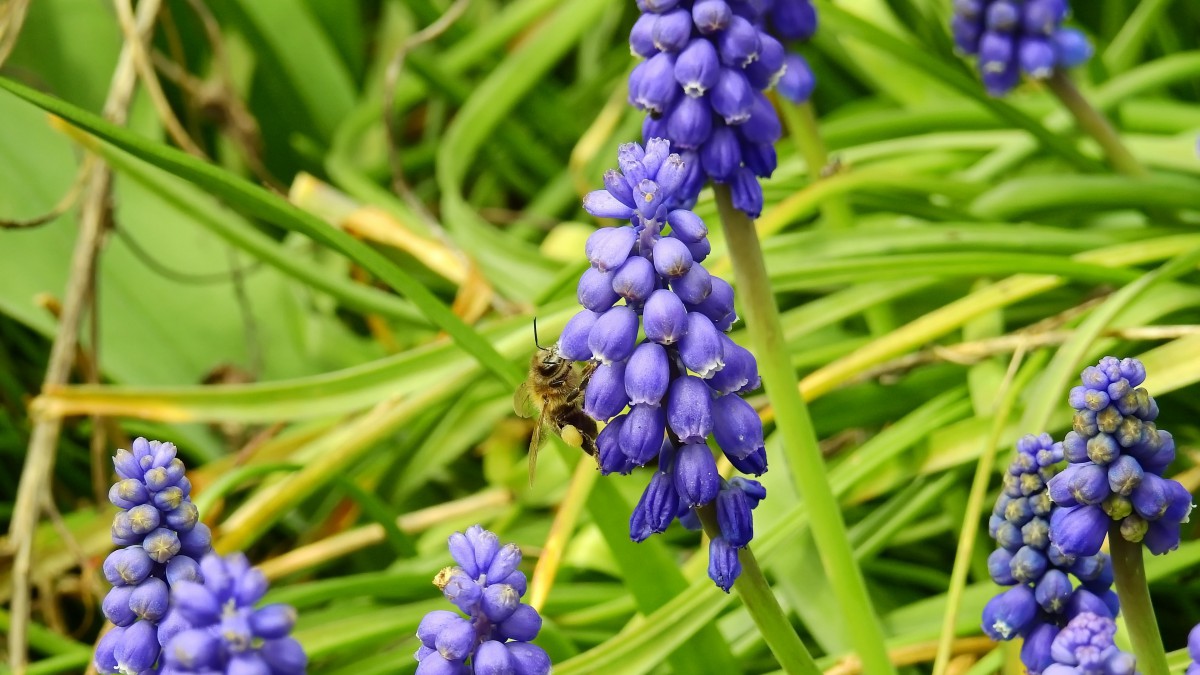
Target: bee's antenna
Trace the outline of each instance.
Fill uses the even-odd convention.
[[[537,319],[535,316],[533,319],[533,329],[535,341],[535,346],[540,350],[545,350],[546,348],[542,347],[540,344],[537,331]]]

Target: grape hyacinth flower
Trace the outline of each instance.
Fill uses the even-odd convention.
[[[168,641],[163,652],[164,668],[161,675],[182,675],[188,673],[239,675],[253,673],[259,675],[303,675],[307,668],[307,656],[298,642],[289,635],[296,620],[296,612],[290,605],[276,604],[254,607],[268,590],[268,582],[260,569],[251,566],[244,554],[236,553],[223,558],[211,552],[199,561],[204,582],[180,581],[171,589],[171,606],[183,629]]]
[[[1016,86],[1022,72],[1033,79],[1047,79],[1057,69],[1073,68],[1085,62],[1092,56],[1092,47],[1087,38],[1078,30],[1061,26],[1070,11],[1068,0],[954,0],[951,29],[957,50],[962,54],[977,57],[979,71],[987,91],[994,96],[1003,96]]]
[[[635,143],[621,146],[618,155],[620,170],[605,173],[605,188],[588,194],[583,205],[593,216],[628,219],[628,225],[598,229],[588,240],[585,250],[591,266],[580,279],[577,296],[584,309],[567,323],[557,347],[566,359],[595,362],[595,369],[585,389],[584,412],[606,424],[596,441],[601,472],[626,474],[657,459],[657,469],[630,519],[631,537],[635,542],[664,531],[676,517],[715,501],[723,536],[712,539],[710,575],[726,591],[740,572],[735,551],[750,543],[750,510],[766,495],[759,483],[743,479],[723,482],[706,440],[711,436],[737,470],[758,475],[767,470],[762,424],[756,410],[739,395],[759,387],[759,378],[754,355],[724,335],[736,320],[733,287],[706,271],[702,264],[709,251],[706,226],[695,213],[675,207],[687,165],[665,140],[654,138],[643,148]],[[646,338],[638,342],[639,326]]]
[[[463,532],[456,532],[449,537],[449,550],[457,565],[445,568],[435,576],[434,583],[452,604],[468,617],[450,610],[435,610],[426,615],[418,625],[417,636],[421,643],[415,655],[418,662],[417,675],[473,674],[478,675],[547,675],[551,670],[550,659],[543,649],[531,643],[540,630],[542,620],[535,608],[520,602],[527,588],[526,576],[517,569],[522,554],[516,544],[500,545],[497,535],[476,525]]]
[[[1113,644],[1117,626],[1110,617],[1084,612],[1075,617],[1054,638],[1049,649],[1054,662],[1043,671],[1043,675],[1135,675],[1136,669],[1135,659],[1132,655],[1121,651]]]
[[[1175,445],[1171,433],[1157,428],[1154,422],[1159,412],[1154,400],[1141,385],[1146,377],[1145,367],[1139,360],[1104,357],[1097,365],[1083,369],[1082,384],[1070,390],[1069,401],[1075,412],[1072,430],[1061,443],[1069,466],[1049,482],[1049,494],[1057,506],[1050,524],[1051,546],[1065,556],[1091,556],[1099,550],[1112,523],[1118,523],[1121,536],[1129,542],[1143,542],[1155,556],[1176,549],[1180,543],[1180,524],[1187,521],[1192,505],[1191,494],[1179,483],[1161,475],[1175,457]]]
[[[1113,573],[1111,558],[1103,553],[1080,557],[1061,555],[1050,546],[1049,531],[1054,507],[1046,485],[1054,472],[1054,466],[1063,460],[1063,445],[1054,443],[1048,434],[1023,436],[1017,443],[1016,455],[1004,476],[1002,490],[989,520],[989,532],[999,546],[988,558],[989,571],[996,584],[1012,587],[993,598],[983,611],[983,630],[995,640],[1010,640],[1020,636],[1025,638],[1020,657],[1030,674],[1042,673],[1052,662],[1051,644],[1061,628],[1083,611],[1113,618],[1118,610],[1118,601],[1112,589]]]
[[[211,550],[211,534],[207,526],[199,522],[197,509],[190,499],[191,486],[174,444],[137,438],[129,450],[119,449],[113,462],[119,479],[110,489],[109,500],[121,510],[114,519],[111,531],[113,543],[122,547],[109,554],[103,564],[104,575],[113,586],[101,604],[105,617],[115,625],[98,643],[94,657],[98,673],[134,675],[153,669],[159,660],[161,648],[180,628],[177,618],[169,610],[169,591],[179,583],[199,581],[202,577],[199,559]]]
[[[672,207],[691,207],[706,180],[731,184],[735,206],[755,218],[761,211],[763,198],[758,178],[769,177],[777,166],[774,144],[782,134],[779,118],[763,92],[772,87],[794,102],[807,101],[816,81],[802,56],[787,53],[780,40],[806,40],[816,31],[817,15],[810,0],[639,0],[640,15],[629,36],[632,53],[646,59],[635,68],[629,77],[629,102],[648,114],[643,126],[643,139],[666,138],[681,153],[688,170]]]

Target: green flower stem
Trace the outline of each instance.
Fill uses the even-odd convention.
[[[1085,98],[1065,71],[1058,70],[1046,81],[1049,88],[1060,100],[1075,119],[1081,129],[1092,137],[1100,146],[1112,167],[1119,172],[1131,176],[1142,176],[1149,175],[1147,171],[1124,145],[1111,123]]]
[[[863,576],[854,556],[840,509],[827,478],[825,465],[806,404],[800,394],[796,374],[792,366],[754,223],[742,212],[734,207],[729,186],[718,184],[713,186],[735,276],[738,295],[766,391],[776,413],[776,426],[783,441],[786,464],[812,516],[812,530],[823,565],[832,583],[835,596],[844,613],[845,630],[862,661],[864,672],[879,675],[896,673],[887,654],[882,627],[872,605]]]
[[[1113,564],[1116,588],[1139,671],[1142,675],[1169,675],[1169,667],[1150,596],[1143,563],[1142,544],[1138,542],[1129,542],[1121,535],[1119,523],[1114,523],[1110,528],[1108,540]]]
[[[751,549],[747,547],[739,550],[739,560],[743,571],[734,585],[747,610],[782,669],[788,674],[819,675],[823,673],[791,625],[762,572]],[[715,502],[695,509],[709,538],[720,536],[720,530],[717,520]]]

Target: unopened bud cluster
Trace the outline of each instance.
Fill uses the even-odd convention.
[[[1064,28],[1062,24],[1070,9],[1067,0],[955,0],[951,28],[957,49],[963,54],[977,57],[979,70],[986,89],[994,96],[1003,96],[1018,84],[1022,72],[1034,79],[1046,79],[1058,68],[1070,68],[1082,64],[1092,56],[1092,48],[1086,37],[1076,29]]]
[[[1021,659],[1028,671],[1036,675],[1052,664],[1051,646],[1059,632],[1069,621],[1083,613],[1114,617],[1118,611],[1117,596],[1111,589],[1113,573],[1110,557],[1103,553],[1078,557],[1065,555],[1050,546],[1049,531],[1053,508],[1046,484],[1063,458],[1061,444],[1055,444],[1047,433],[1039,436],[1027,435],[1018,441],[1016,456],[1004,476],[1003,487],[989,521],[989,532],[999,546],[988,558],[989,573],[997,584],[1012,587],[991,600],[983,611],[983,629],[994,640],[1008,640],[1023,637]]]
[[[595,216],[628,219],[628,225],[598,229],[587,241],[586,254],[591,265],[578,282],[578,298],[584,309],[568,322],[559,341],[559,352],[571,360],[598,362],[585,389],[584,411],[596,420],[608,423],[596,439],[601,472],[629,474],[635,467],[657,462],[658,468],[631,518],[631,537],[635,542],[665,530],[676,517],[715,501],[723,535],[712,540],[710,575],[726,591],[740,572],[736,550],[749,544],[750,513],[766,493],[756,481],[725,482],[717,472],[716,460],[707,443],[711,436],[737,470],[759,476],[767,467],[761,418],[740,395],[759,386],[755,357],[724,334],[736,320],[733,288],[701,265],[710,251],[705,223],[694,213],[677,207],[686,163],[663,139],[652,139],[644,149],[635,143],[621,146],[618,156],[620,170],[605,173],[605,189],[589,193],[583,206]]]
[[[668,138],[690,168],[680,189],[684,205],[690,206],[707,180],[731,184],[735,206],[753,217],[761,213],[763,198],[758,178],[771,176],[777,162],[774,145],[782,133],[779,118],[763,92],[773,86],[793,102],[807,100],[814,86],[813,74],[801,56],[787,53],[780,40],[807,40],[817,28],[817,15],[810,0],[639,0],[642,13],[630,33],[632,53],[646,59],[633,70],[629,82],[629,102],[648,114],[643,127],[643,139]]]
[[[1075,410],[1073,429],[1061,442],[1068,466],[1049,483],[1050,495],[1057,507],[1051,520],[1050,537],[1054,547],[1066,555],[1085,556],[1098,552],[1113,523],[1119,524],[1120,537],[1132,542],[1143,542],[1154,555],[1162,554],[1179,547],[1181,522],[1186,522],[1192,506],[1191,494],[1181,484],[1162,475],[1175,456],[1175,443],[1170,433],[1155,426],[1159,410],[1153,398],[1141,386],[1147,376],[1143,364],[1135,359],[1107,357],[1082,372],[1082,384],[1070,390],[1069,403]]]
[[[520,601],[527,588],[526,575],[517,569],[522,556],[516,544],[501,545],[496,534],[476,525],[449,537],[449,550],[457,565],[443,569],[433,580],[448,600],[467,616],[448,610],[435,610],[426,615],[419,624],[417,636],[421,643],[415,655],[418,662],[417,675],[455,675],[497,673],[516,675],[547,675],[551,669],[550,659],[544,650],[531,643],[541,628],[542,619],[534,608]]]
[[[211,550],[211,534],[207,526],[199,521],[197,509],[190,499],[191,486],[174,444],[137,438],[129,450],[119,449],[113,461],[119,479],[110,490],[108,499],[121,510],[114,519],[111,531],[113,543],[121,547],[109,554],[103,565],[104,576],[113,586],[104,599],[102,607],[105,617],[116,626],[100,640],[95,655],[96,670],[103,675],[113,674],[134,675],[155,667],[163,645],[184,626],[170,610],[170,589],[180,582],[195,582],[202,578],[199,560]]]

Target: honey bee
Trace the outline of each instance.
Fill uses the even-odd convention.
[[[537,343],[536,321],[534,326],[536,351],[531,359],[528,378],[519,386],[514,395],[514,409],[519,416],[527,418],[537,417],[530,443],[528,464],[530,485],[534,479],[537,456],[545,433],[557,434],[569,446],[579,448],[593,457],[597,454],[595,442],[598,431],[596,422],[583,411],[584,390],[596,366],[596,362],[590,362],[581,369],[576,368],[574,362],[562,356],[556,345],[546,348]]]

